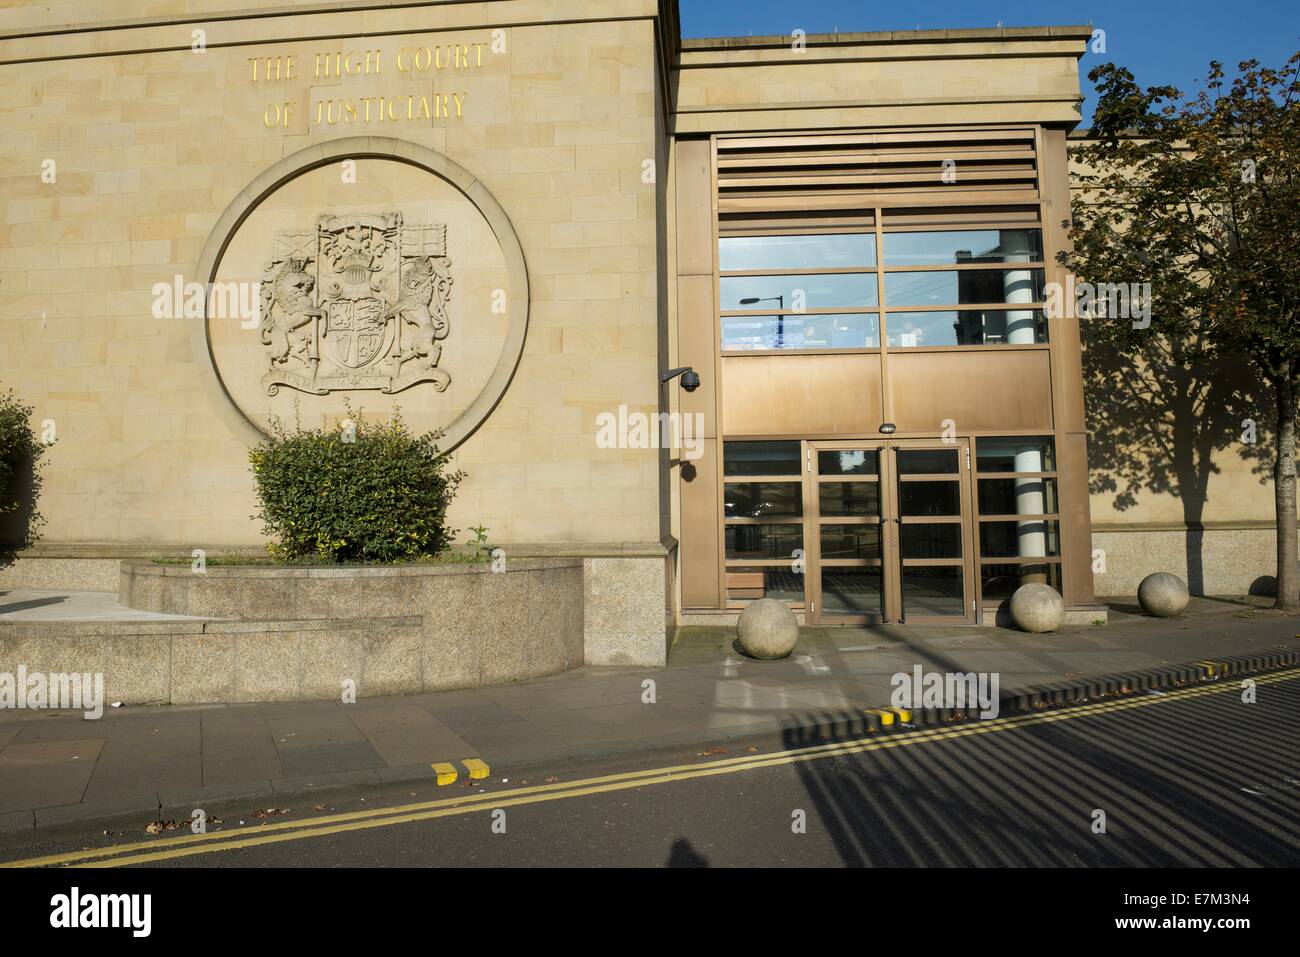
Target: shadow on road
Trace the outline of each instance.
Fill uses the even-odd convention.
[[[1043,723],[940,742],[889,748],[796,763],[797,773],[810,801],[807,825],[825,827],[843,864],[850,866],[1295,866],[1300,857],[1300,736],[1277,716],[1300,714],[1300,682],[1261,688],[1270,697],[1268,714],[1233,693],[1198,697],[1131,711]],[[826,742],[826,718],[847,729],[851,717],[810,713],[784,732],[784,744],[792,749]]]

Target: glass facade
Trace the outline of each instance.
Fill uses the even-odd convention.
[[[883,232],[884,258],[878,263],[874,233],[810,232],[804,234],[725,236],[719,239],[719,303],[723,352],[892,349],[1021,346],[1045,345],[1049,326],[1042,308],[1045,278],[1041,229],[977,229]]]
[[[906,618],[974,618],[980,605],[1001,602],[1009,580],[1061,585],[1062,551],[1054,440],[1051,435],[973,435],[947,447],[930,446],[913,432],[899,443],[877,434],[855,449],[829,435],[796,440],[723,440],[723,556],[727,601],[735,604],[778,589],[817,617],[879,620],[889,607]],[[977,364],[982,350],[1048,349],[1051,324],[1043,311],[1049,256],[1040,226],[983,225],[923,228],[901,225],[885,207],[864,211],[863,226],[724,234],[718,240],[719,344],[723,357],[805,353],[879,353],[876,366],[854,365],[887,381],[889,362],[924,353],[960,352]],[[806,402],[818,394],[819,382],[798,382],[790,401]],[[910,398],[894,391],[894,409]]]

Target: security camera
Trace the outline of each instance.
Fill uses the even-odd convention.
[[[679,367],[661,373],[660,384],[665,384],[677,376],[681,376],[681,385],[687,392],[693,392],[700,386],[701,382],[699,375],[690,367]]]

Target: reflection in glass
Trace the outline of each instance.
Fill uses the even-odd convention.
[[[1022,472],[1055,471],[1054,446],[1052,437],[1034,436],[1012,437],[978,438],[976,444],[976,468],[982,472]]]
[[[878,523],[866,524],[825,524],[821,526],[820,533],[821,559],[872,559],[877,560],[881,558],[881,529]]]
[[[1034,583],[1043,583],[1048,584],[1059,592],[1062,588],[1060,564],[985,564],[981,566],[981,578],[982,596],[985,601],[995,601],[1007,599],[1023,584]]]
[[[796,441],[726,441],[724,445],[724,476],[774,475],[785,475],[800,476],[802,472],[800,443]]]
[[[878,450],[820,450],[818,454],[818,470],[821,475],[878,475]]]
[[[882,610],[882,569],[878,567],[832,567],[821,569],[822,613],[826,615],[879,615]]]
[[[976,444],[977,470],[985,473],[997,471],[1020,473],[1031,473],[1055,470],[1054,447],[1050,438],[1030,437],[978,439]],[[1054,524],[1031,518],[1014,523],[1001,523],[1005,527],[1001,531],[988,533],[997,537],[984,544],[986,532],[981,528],[982,553],[986,555],[1013,556],[1033,558],[1060,554]],[[1015,503],[1014,514],[1026,516],[1045,514],[1053,510],[1056,502],[1049,508],[1046,485],[1035,477],[1013,479]]]
[[[957,516],[961,514],[960,485],[959,481],[928,481],[924,482],[899,482],[899,494],[900,514],[904,516]]]
[[[726,517],[764,518],[769,517],[800,517],[802,513],[802,494],[800,482],[751,483],[726,483],[724,487],[724,513]]]
[[[887,321],[887,341],[890,348],[910,348],[932,346],[1039,344],[1047,342],[1047,324],[1042,312],[1038,310],[954,310],[919,312],[890,312]]]
[[[721,270],[776,270],[818,268],[849,268],[875,266],[875,236],[871,233],[725,237],[719,240],[719,266]]]
[[[981,556],[985,558],[1060,556],[1059,523],[1054,520],[1023,520],[1000,522],[980,522],[980,544]]]
[[[803,576],[792,571],[790,566],[728,566],[725,570],[726,587],[728,600],[732,602],[748,602],[766,597],[788,602],[801,603],[804,599]]]
[[[818,484],[820,514],[824,516],[874,516],[879,514],[879,484],[875,482],[822,482]]]
[[[905,524],[900,525],[899,549],[901,558],[908,559],[962,558],[961,538],[962,526],[958,523],[926,524]]]
[[[964,270],[885,273],[885,301],[890,305],[954,305],[984,303],[1016,303],[1041,301],[1043,297],[1043,270]]]
[[[803,526],[798,524],[784,525],[766,524],[758,525],[747,524],[743,525],[727,525],[725,529],[726,559],[794,559],[793,551],[803,547]]]
[[[1018,513],[1018,493],[1040,493],[1043,497],[1043,514],[1058,513],[1056,480],[1048,478],[1023,480],[1009,479],[979,479],[978,484],[979,508],[981,515],[1013,515]]]
[[[875,273],[848,273],[844,274],[810,274],[790,276],[765,276],[723,277],[720,281],[720,308],[724,311],[766,309],[785,310],[868,307],[879,304]]]
[[[963,570],[960,566],[917,567],[905,565],[901,570],[901,581],[904,614],[908,617],[933,616],[963,616],[967,613],[964,589]]]
[[[1037,229],[1010,229],[1004,230],[983,229],[888,233],[884,237],[885,265],[941,265],[971,262],[984,263],[1042,261],[1041,231]]]
[[[959,471],[959,458],[957,449],[899,449],[896,454],[896,464],[900,475],[929,474],[951,474]]]
[[[877,314],[808,314],[771,316],[725,316],[721,317],[723,350],[730,351],[750,350],[879,348],[879,320]]]

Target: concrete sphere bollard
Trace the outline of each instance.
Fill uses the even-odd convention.
[[[1138,601],[1143,610],[1151,616],[1165,618],[1177,616],[1186,608],[1189,602],[1188,587],[1182,579],[1170,573],[1158,572],[1149,575],[1141,581],[1138,591]]]
[[[737,628],[740,646],[747,655],[759,659],[778,659],[787,657],[794,648],[798,635],[798,624],[793,612],[782,602],[775,599],[767,598],[752,602],[740,614]]]
[[[1064,621],[1065,611],[1064,601],[1060,593],[1050,586],[1042,583],[1031,583],[1020,586],[1013,594],[1010,601],[1010,610],[1013,621],[1017,627],[1026,632],[1038,634],[1052,632],[1058,629]]]

